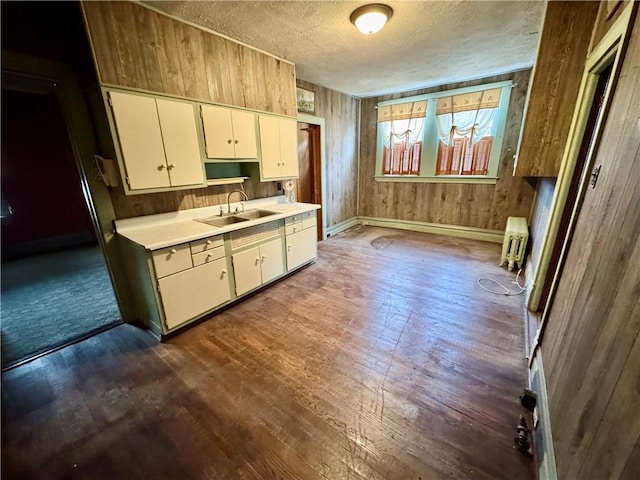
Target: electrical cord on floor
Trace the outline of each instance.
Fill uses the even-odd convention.
[[[520,291],[512,291],[501,283],[491,278],[485,277],[481,277],[477,278],[476,283],[482,288],[489,292],[497,295],[512,296],[521,294],[525,291],[526,287],[525,286],[521,286],[518,280],[522,271],[522,267],[517,273],[515,281],[510,282],[517,285]],[[489,288],[482,284],[482,281],[488,281],[502,288],[504,291],[496,291]]]

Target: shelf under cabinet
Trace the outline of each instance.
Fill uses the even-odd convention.
[[[207,179],[207,185],[210,186],[220,185],[233,184],[242,183],[250,177],[243,176],[243,177],[218,178],[216,179]]]

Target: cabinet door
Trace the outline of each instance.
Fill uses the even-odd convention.
[[[233,130],[231,120],[231,110],[227,108],[208,105],[201,105],[201,110],[206,148],[206,154],[208,158],[235,158],[235,150],[233,140]]]
[[[158,281],[167,328],[171,329],[199,316],[204,313],[229,300],[230,294],[228,275],[226,268],[226,258],[222,259],[163,278]]]
[[[293,234],[286,236],[287,256],[287,266],[288,272],[317,257],[317,250],[316,229],[312,228],[308,228]]]
[[[282,246],[282,239],[278,239],[260,246],[260,255],[261,265],[262,283],[265,283],[278,277],[284,273]]]
[[[280,139],[280,152],[281,174],[282,177],[299,177],[298,156],[297,120],[288,119],[280,119],[280,129],[279,133]]]
[[[257,247],[232,255],[236,293],[239,296],[261,285],[261,273],[260,252],[258,246]]]
[[[194,105],[190,103],[164,99],[156,99],[161,129],[170,181],[172,186],[204,184],[205,180],[199,145]]]
[[[109,92],[110,99],[119,142],[130,190],[164,187],[170,186],[162,137],[155,98],[119,92]]]
[[[280,145],[279,118],[266,116],[259,116],[260,134],[262,177],[265,179],[281,177]]]
[[[232,110],[231,113],[233,129],[233,136],[236,158],[257,158],[256,126],[255,123],[255,114],[248,112],[237,110]]]

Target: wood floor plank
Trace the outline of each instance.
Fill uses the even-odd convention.
[[[319,244],[319,261],[166,342],[157,344],[148,333],[126,324],[2,374],[2,478],[84,478],[347,479],[534,478],[534,463],[512,447],[520,410],[517,398],[526,382],[522,297],[495,296],[476,285],[476,278],[487,275],[509,286],[515,275],[499,267],[500,245],[419,233],[368,227],[351,230]]]

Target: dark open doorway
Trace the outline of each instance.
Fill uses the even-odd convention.
[[[2,310],[1,315],[2,347],[2,367],[6,368],[121,322],[120,312],[84,194],[80,175],[70,143],[65,120],[56,91],[58,85],[53,81],[4,72],[3,78],[2,101],[2,271]]]
[[[597,126],[604,110],[607,90],[613,70],[613,62],[600,72],[594,93],[579,151],[570,184],[555,243],[552,252],[549,264],[555,268],[550,269],[543,283],[539,306],[540,311],[545,308],[551,295],[553,282],[556,275],[560,275],[563,267],[564,261],[562,254],[564,246],[570,244],[572,238],[574,226],[572,222],[572,216],[580,207],[580,185],[590,166],[588,161],[594,149],[597,136]]]
[[[299,177],[296,181],[296,198],[299,202],[322,204],[322,182],[321,159],[321,126],[316,124],[302,122],[298,122],[298,148],[299,170]],[[323,238],[322,210],[320,208],[317,212],[317,238],[320,242]]]

